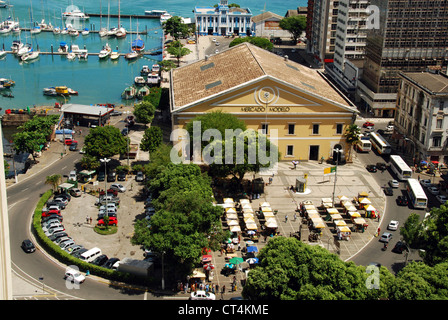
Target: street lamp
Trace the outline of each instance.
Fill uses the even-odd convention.
[[[411,142],[413,146],[413,151],[412,149],[413,153],[412,151],[413,164],[415,164],[415,152],[416,146],[414,141],[406,137],[404,137],[404,140],[407,142]]]
[[[107,163],[112,159],[105,158],[101,158],[100,160],[103,164],[104,162],[104,169],[105,175],[104,179],[105,183],[105,212],[106,216],[108,214],[107,209],[107,169]]]
[[[335,172],[334,185],[332,197],[332,204],[333,208],[335,206],[334,203],[335,192],[337,177],[337,168],[339,161],[339,159],[343,152],[343,150],[338,148],[333,150],[333,158],[336,154],[336,168]]]

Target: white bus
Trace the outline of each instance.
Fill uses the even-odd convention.
[[[418,208],[425,209],[427,206],[428,199],[422,187],[417,179],[409,178],[411,179],[407,179],[406,188],[409,195],[409,199],[411,203],[414,208]]]
[[[372,145],[369,138],[364,136],[365,135],[361,134],[360,133],[358,142],[356,144],[356,148],[358,152],[367,152],[371,151]]]
[[[396,155],[391,155],[390,158],[390,163],[392,171],[396,174],[399,180],[403,180],[410,179],[412,175],[412,171],[411,169],[400,156]]]
[[[377,150],[378,154],[390,154],[391,152],[391,147],[389,143],[380,135],[377,133],[373,132],[371,133],[370,134],[370,140],[372,144],[373,148]]]

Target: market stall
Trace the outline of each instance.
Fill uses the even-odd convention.
[[[364,209],[366,212],[365,218],[370,218],[374,219],[377,218],[378,213],[376,209],[376,208],[371,205],[367,205]]]
[[[349,240],[351,236],[351,229],[346,226],[340,226],[336,227],[338,239],[341,240]]]
[[[352,220],[357,231],[359,231],[364,232],[368,225],[365,220],[366,219],[360,218],[356,218]]]

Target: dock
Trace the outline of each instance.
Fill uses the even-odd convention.
[[[126,30],[126,34],[137,35],[137,34],[144,35],[148,34],[148,32],[147,30],[136,32],[138,31],[130,31]],[[99,30],[89,30],[89,33],[99,34]],[[53,30],[49,29],[42,29],[41,32],[53,32]],[[21,31],[30,31],[30,28],[20,28]],[[77,30],[81,33],[82,30]],[[71,35],[66,34],[69,36]]]
[[[160,15],[145,15],[125,14],[120,14],[120,17],[121,18],[143,19],[160,19]],[[84,13],[88,16],[91,17],[97,17],[104,16],[102,17],[108,16],[104,14],[94,13]],[[109,14],[109,17],[116,18],[118,18],[119,16],[118,14]]]

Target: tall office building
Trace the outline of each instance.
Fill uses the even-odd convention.
[[[399,80],[398,71],[409,72],[422,72],[430,69],[437,69],[441,72],[446,72],[448,60],[448,2],[441,0],[371,0],[371,5],[379,8],[372,14],[373,22],[368,24],[368,31],[366,43],[366,58],[362,77],[358,83],[357,95],[363,101],[367,111],[371,111],[375,117],[394,117],[396,107],[397,91]]]
[[[307,50],[314,58],[314,62],[320,66],[323,67],[325,63],[329,63],[333,62],[335,48],[335,44],[337,25],[338,8],[340,1],[328,0],[313,0],[308,2],[309,11],[312,11],[312,15],[308,17],[306,33],[307,35]]]

